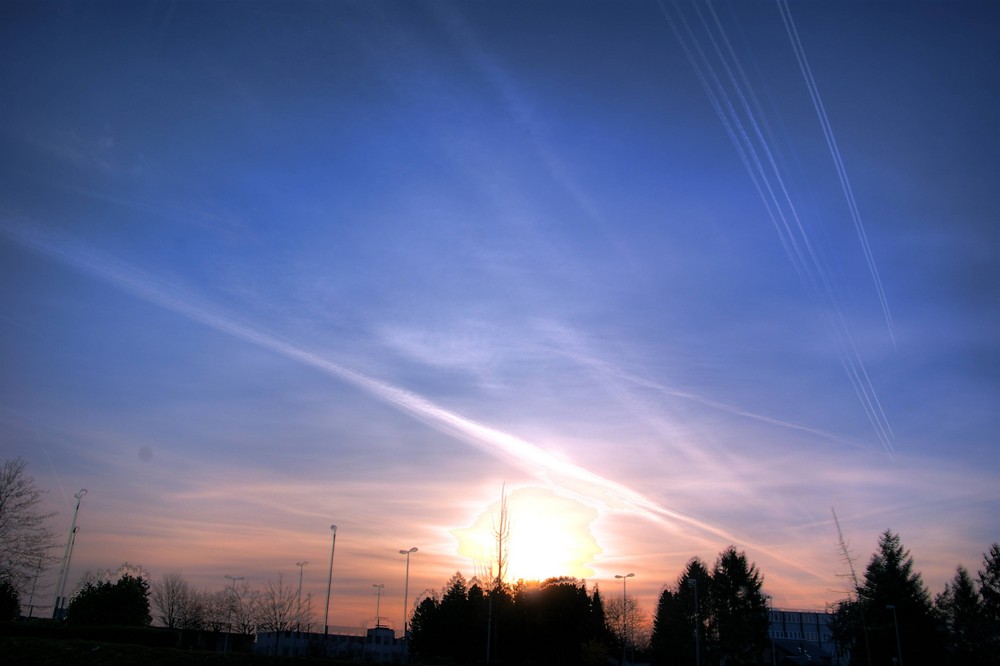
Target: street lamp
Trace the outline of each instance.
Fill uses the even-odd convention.
[[[299,567],[299,576],[297,598],[296,625],[296,631],[300,632],[301,612],[301,596],[303,573],[304,566],[308,565],[309,561],[296,562],[296,566]]]
[[[88,491],[85,489],[81,489],[74,495],[77,501],[74,512],[64,554],[61,573],[58,580],[57,591],[53,614],[54,619],[62,619],[65,600],[64,595],[66,580],[68,573],[73,547],[75,540],[77,518],[82,498]]]
[[[224,643],[224,652],[228,652],[228,648],[229,636],[232,630],[231,616],[233,603],[230,602],[228,616],[228,631],[227,631]],[[246,579],[242,576],[237,576],[225,575],[225,578],[231,580],[232,586],[233,602],[235,602],[236,594],[235,587],[237,581]]]
[[[324,637],[327,637],[329,626],[329,612],[332,578],[332,574],[335,546],[337,527],[335,524],[331,524],[330,528],[332,535],[331,553],[328,580],[325,611],[324,618]]]
[[[622,643],[623,641],[621,664],[624,665],[625,659],[627,640],[627,578],[634,577],[635,573],[629,573],[625,575],[615,575],[615,579],[621,579],[623,584],[622,628]]]
[[[893,616],[897,648],[897,653],[899,666],[903,666],[903,662],[901,652],[901,646],[899,632],[899,627],[896,612],[896,606],[891,604],[890,604],[885,607],[891,610]]]
[[[404,608],[403,613],[404,627],[403,637],[405,642],[407,639],[407,622],[408,600],[408,575],[410,555],[418,551],[418,547],[413,547],[407,550],[399,550],[399,554],[406,556],[406,570],[404,588]]]
[[[695,624],[694,629],[695,637],[696,659],[696,666],[700,666],[700,644],[699,617],[698,594],[697,578],[688,578],[687,583],[688,587],[694,589],[695,615]]]
[[[376,628],[380,627],[380,600],[382,589],[384,588],[384,584],[373,584],[373,587],[377,589],[377,595],[376,618]]]

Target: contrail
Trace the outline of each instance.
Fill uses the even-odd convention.
[[[777,0],[777,4],[798,63],[815,109],[843,191],[865,258],[875,286],[889,333],[894,345],[896,344],[892,318],[885,292],[860,214],[854,194],[824,105],[807,59],[788,5],[787,0]]]
[[[612,245],[619,256],[630,265],[634,265],[634,259],[599,208],[591,195],[575,179],[565,161],[560,159],[549,146],[529,104],[501,65],[483,49],[481,40],[457,12],[449,11],[446,3],[430,3],[429,7],[470,62],[483,76],[486,82],[495,90],[514,122],[525,130],[527,138],[541,164],[555,184],[563,189],[578,208],[595,227]]]
[[[809,294],[818,302],[827,306],[824,313],[837,344],[846,374],[875,433],[886,452],[891,456],[894,452],[892,430],[844,318],[836,292],[800,218],[757,117],[747,100],[748,96],[755,99],[744,71],[716,14],[709,4],[718,40],[696,2],[695,10],[721,69],[721,75],[681,10],[674,4],[677,18],[658,0],[658,6],[694,71],[750,178],[792,265]],[[735,104],[729,90],[738,98],[739,104]],[[744,84],[738,80],[734,70],[739,72]],[[719,40],[726,46],[725,52],[719,44]]]
[[[561,456],[555,455],[537,445],[444,408],[414,393],[367,376],[293,343],[257,329],[186,293],[178,285],[171,286],[138,269],[91,249],[72,245],[65,239],[4,220],[0,227],[0,232],[20,245],[72,267],[135,296],[219,331],[313,367],[361,389],[436,429],[456,437],[535,476],[570,491],[601,502],[609,509],[629,512],[673,529],[680,524],[733,543],[753,543],[705,522],[662,506],[624,485],[595,473]],[[783,553],[754,543],[755,548],[793,567],[819,578],[825,578],[825,574],[790,558]]]
[[[561,328],[556,332],[559,336],[557,345],[551,351],[565,356],[582,365],[590,368],[601,376],[604,380],[618,383],[623,382],[654,391],[664,395],[677,398],[708,407],[719,411],[787,429],[802,432],[832,441],[860,448],[868,448],[846,437],[805,425],[754,412],[738,406],[711,399],[699,394],[653,381],[631,373],[614,364],[589,354],[585,344],[574,334]]]

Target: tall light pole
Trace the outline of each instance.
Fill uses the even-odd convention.
[[[34,603],[33,603],[35,591],[37,584],[38,577],[40,573],[40,569],[42,564],[42,559],[40,558],[36,567],[36,571],[34,577],[31,591],[29,599],[29,613],[28,618],[31,619],[33,614]]]
[[[328,584],[326,598],[326,602],[324,618],[324,637],[327,636],[329,628],[329,612],[332,581],[332,573],[335,547],[337,528],[337,524],[331,524],[330,528],[332,535],[332,540],[330,561],[328,579]]]
[[[376,618],[376,628],[380,627],[380,600],[382,589],[384,588],[384,584],[373,584],[373,587],[377,589],[377,595]]]
[[[62,619],[64,602],[65,602],[64,594],[66,581],[76,532],[76,523],[82,497],[87,493],[87,489],[82,489],[75,494],[76,504],[68,536],[58,583],[53,615],[53,619]]]
[[[404,631],[403,633],[404,643],[407,639],[407,622],[408,600],[408,575],[410,555],[418,551],[418,547],[413,547],[407,550],[399,550],[399,554],[406,556],[406,570],[404,586],[404,592],[403,625]]]
[[[303,573],[304,566],[308,565],[309,561],[303,561],[295,563],[299,570],[299,576],[297,598],[296,623],[296,631],[300,632],[301,614],[301,597]]]
[[[232,631],[232,625],[231,620],[232,612],[232,608],[236,598],[236,582],[246,578],[242,576],[236,576],[226,575],[224,576],[232,582],[232,599],[229,605],[228,620],[228,631],[227,631],[224,643],[224,652],[228,652],[229,635]]]
[[[694,629],[695,637],[696,659],[696,666],[700,666],[700,636],[698,596],[698,586],[696,578],[688,578],[687,585],[694,590],[695,614],[694,613],[695,623]]]
[[[885,606],[892,611],[894,623],[897,648],[897,653],[899,666],[903,666],[903,663],[901,651],[901,646],[899,632],[899,627],[896,612],[896,606],[891,604]]]
[[[625,575],[615,575],[615,579],[621,579],[623,584],[622,628],[622,643],[623,641],[621,664],[624,665],[625,659],[627,640],[627,578],[634,577],[635,573],[629,573]]]

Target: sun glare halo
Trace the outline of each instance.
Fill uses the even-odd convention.
[[[596,510],[577,501],[538,487],[523,487],[510,492],[507,501],[510,530],[507,548],[508,564],[505,580],[511,582],[519,580],[541,580],[558,576],[570,576],[582,579],[593,576],[594,572],[587,566],[602,550],[591,532],[591,525],[598,515]],[[500,516],[501,501],[497,500],[478,515],[471,526],[453,531],[453,535],[458,539],[458,554],[472,559],[479,574],[496,561],[497,546],[495,532]]]

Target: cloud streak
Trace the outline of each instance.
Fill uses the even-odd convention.
[[[224,333],[322,371],[358,388],[426,424],[576,495],[601,504],[607,510],[627,512],[673,530],[682,527],[729,542],[749,544],[779,561],[820,579],[826,575],[803,562],[792,559],[780,551],[758,544],[694,517],[661,505],[623,484],[593,472],[562,456],[556,455],[535,444],[442,407],[419,395],[365,375],[291,342],[260,330],[212,305],[186,293],[181,287],[156,278],[125,263],[69,239],[26,223],[16,223],[7,217],[0,226],[3,235],[22,246],[63,263],[137,297]]]

